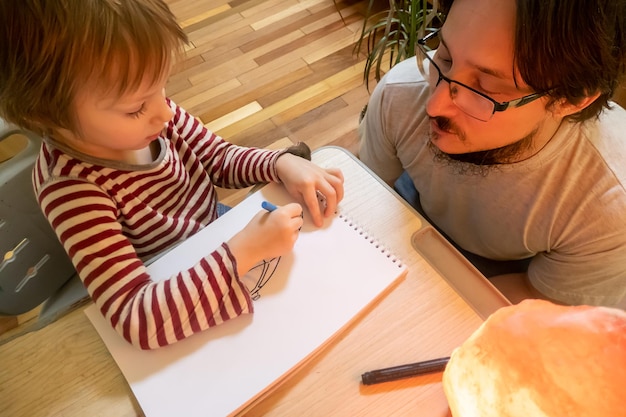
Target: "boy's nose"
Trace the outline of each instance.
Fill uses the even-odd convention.
[[[165,99],[159,101],[160,102],[158,110],[155,114],[154,118],[157,122],[161,124],[165,124],[170,121],[174,114],[172,110]]]

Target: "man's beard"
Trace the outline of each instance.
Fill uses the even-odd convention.
[[[533,147],[533,139],[536,133],[535,129],[531,133],[511,144],[498,148],[488,150],[464,153],[460,154],[450,154],[442,151],[432,142],[438,138],[431,131],[428,143],[429,148],[433,152],[435,161],[441,163],[445,163],[457,170],[459,174],[486,175],[492,170],[497,169],[500,165],[516,162],[520,160],[520,156],[524,154]],[[465,134],[458,129],[448,118],[442,117],[435,117],[434,120],[439,126],[439,128],[457,136],[462,143],[466,141]]]

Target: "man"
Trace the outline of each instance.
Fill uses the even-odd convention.
[[[416,57],[396,65],[376,87],[361,125],[360,158],[387,183],[396,185],[399,191],[477,265],[513,303],[525,298],[546,298],[565,304],[588,304],[626,307],[626,111],[608,100],[626,72],[626,3],[622,0],[458,0],[443,2],[448,17],[440,30],[429,34],[417,49]],[[406,193],[406,183],[416,190],[413,197]]]

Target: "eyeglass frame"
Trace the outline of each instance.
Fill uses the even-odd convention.
[[[438,73],[438,79],[435,86],[438,86],[442,80],[446,81],[449,85],[456,84],[467,89],[476,94],[490,101],[493,105],[493,110],[490,116],[485,120],[480,119],[468,113],[459,107],[463,112],[476,119],[485,122],[491,119],[496,112],[502,112],[510,108],[517,108],[525,105],[545,96],[547,92],[540,93],[538,92],[527,95],[520,98],[504,102],[500,102],[477,90],[465,84],[445,76],[432,57],[428,54],[429,50],[426,49],[426,43],[431,39],[439,34],[440,28],[433,31],[421,39],[417,40],[416,47],[420,49],[430,63],[434,66]],[[424,76],[423,63],[418,61],[418,67]]]

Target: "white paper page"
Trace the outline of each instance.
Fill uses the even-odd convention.
[[[229,415],[251,401],[309,356],[347,324],[396,280],[404,275],[405,267],[398,261],[382,252],[342,216],[327,219],[320,229],[313,227],[307,212],[303,229],[292,253],[281,257],[275,271],[260,292],[260,298],[254,302],[255,314],[237,318],[169,346],[152,351],[142,351],[132,346],[116,333],[93,306],[86,309],[86,313],[125,376],[146,416],[220,416]],[[281,186],[272,184],[255,193],[210,225],[149,266],[152,277],[167,277],[183,268],[189,267],[239,230],[258,212],[264,198],[279,206],[291,200]],[[270,264],[270,273],[276,265]]]

